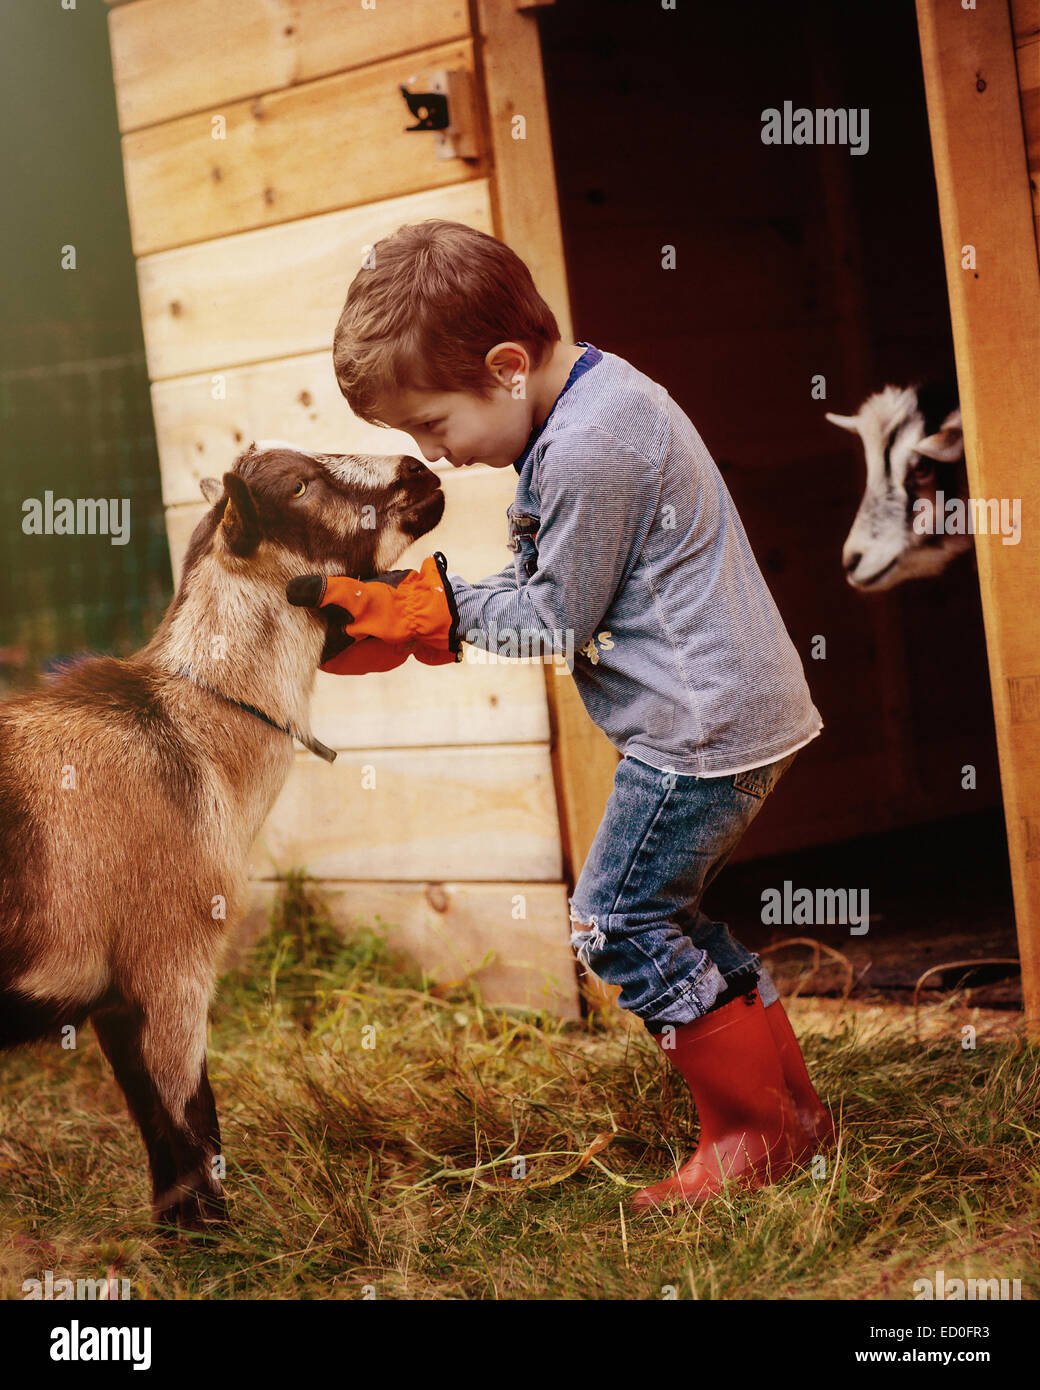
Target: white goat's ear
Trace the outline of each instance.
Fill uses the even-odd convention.
[[[942,424],[938,432],[923,439],[914,446],[915,452],[923,456],[938,461],[947,462],[954,461],[963,455],[963,441],[961,412],[959,408],[949,414]]]
[[[223,494],[224,491],[223,484],[215,478],[210,477],[200,479],[200,488],[205,499],[212,504],[215,504]]]
[[[840,415],[829,412],[825,412],[825,419],[842,429],[849,431],[858,433],[859,429],[859,417]]]

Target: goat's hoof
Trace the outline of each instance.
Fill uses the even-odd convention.
[[[190,1235],[193,1239],[217,1239],[229,1223],[225,1196],[210,1191],[184,1190],[174,1195],[170,1194],[155,1211],[155,1223],[161,1235],[168,1238],[179,1238]]]

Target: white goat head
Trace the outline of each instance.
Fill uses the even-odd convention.
[[[866,462],[866,489],[843,549],[842,561],[848,583],[858,590],[882,591],[908,579],[934,576],[973,544],[971,534],[952,534],[935,525],[936,495],[967,500],[968,490],[957,389],[952,384],[940,383],[901,388],[889,385],[868,397],[853,417],[827,413],[825,419],[841,428],[858,434],[863,444]]]

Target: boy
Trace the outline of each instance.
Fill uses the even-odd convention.
[[[410,432],[426,460],[516,468],[518,492],[507,513],[514,558],[499,573],[472,584],[448,572],[439,551],[416,571],[395,571],[371,580],[309,577],[289,585],[291,601],[329,608],[332,620],[323,669],[346,673],[388,669],[413,654],[428,664],[461,660],[460,639],[492,649],[505,634],[510,655],[567,646],[567,663],[590,715],[622,753],[605,814],[570,900],[573,945],[583,963],[605,982],[621,986],[620,1005],[639,1016],[693,1092],[701,1124],[699,1148],[679,1171],[635,1195],[636,1207],[711,1200],[728,1180],[753,1190],[834,1141],[833,1125],[809,1078],[797,1041],[762,962],[700,910],[700,899],[796,753],[823,728],[797,655],[759,569],[728,491],[696,429],[666,391],[622,359],[585,343],[565,344],[523,261],[496,239],[458,223],[433,220],[403,227],[375,245],[374,267],[362,269],[351,284],[334,339],[334,364],[340,389],[359,418]]]

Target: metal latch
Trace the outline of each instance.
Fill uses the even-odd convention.
[[[473,86],[473,74],[467,69],[438,69],[411,76],[407,85],[400,84],[399,89],[416,123],[404,128],[407,133],[433,131],[436,135],[436,155],[438,159],[460,158],[472,161],[479,158],[476,136],[475,104]],[[422,76],[423,91],[408,90]]]

